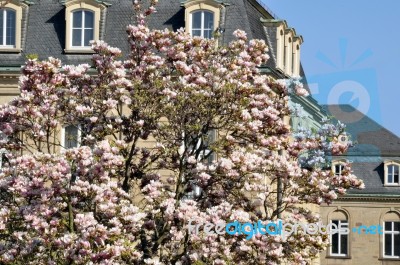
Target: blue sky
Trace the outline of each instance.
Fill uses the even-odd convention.
[[[262,0],[280,19],[286,20],[289,26],[294,28],[298,35],[303,35],[304,41],[301,47],[301,60],[311,87],[313,96],[322,104],[331,103],[344,103],[351,104],[400,137],[400,89],[397,82],[400,77],[400,38],[398,27],[400,23],[400,1],[392,0],[349,0],[338,0],[334,1],[324,0]]]

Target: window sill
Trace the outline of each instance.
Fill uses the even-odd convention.
[[[21,51],[21,49],[19,48],[4,47],[0,47],[0,52],[11,53],[20,53]]]
[[[384,187],[400,187],[400,185],[395,183],[393,184],[384,184]]]
[[[382,257],[377,260],[388,261],[396,261],[396,265],[399,260],[400,262],[400,257]]]
[[[344,256],[336,255],[338,256],[334,255],[329,255],[324,258],[331,259],[351,259],[351,256]]]
[[[90,48],[72,48],[68,49],[64,49],[65,54],[66,53],[75,54],[94,54],[95,52]]]

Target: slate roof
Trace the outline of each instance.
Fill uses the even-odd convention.
[[[384,161],[391,160],[400,160],[400,138],[379,124],[350,105],[329,105],[324,107],[330,115],[346,124],[346,132],[349,133],[354,144],[345,155],[340,157],[352,161],[352,169],[354,174],[363,180],[366,186],[364,190],[349,190],[348,195],[379,195],[384,196],[395,195],[400,196],[400,186],[396,187],[390,187],[384,186]]]
[[[346,124],[346,132],[351,134],[351,140],[355,143],[354,147],[350,148],[347,153],[348,156],[381,156],[383,157],[400,156],[400,138],[379,124],[350,105],[329,105],[324,107],[328,113],[337,119]]]
[[[91,54],[68,54],[64,53],[65,43],[65,7],[60,0],[36,0],[29,7],[27,12],[23,14],[23,40],[21,53],[0,53],[0,67],[17,67],[24,64],[26,56],[30,54],[38,54],[40,59],[45,59],[51,56],[61,59],[64,64],[77,64],[90,62]],[[273,36],[270,40],[259,18],[270,19],[274,17],[256,0],[224,0],[223,2],[226,7],[225,22],[223,26],[225,30],[222,34],[222,42],[225,44],[233,39],[232,32],[237,29],[242,29],[247,33],[249,39],[264,39],[270,47],[269,54],[271,58],[266,65],[273,70],[275,67],[275,60],[272,55],[276,41]],[[100,37],[106,42],[112,46],[120,48],[125,56],[129,53],[129,49],[127,41],[126,25],[134,23],[134,13],[131,0],[107,0],[107,3],[112,4],[106,8],[106,17],[104,27],[101,28]],[[150,28],[162,29],[167,28],[175,30],[185,26],[184,17],[184,9],[181,5],[182,0],[162,0],[156,7],[158,12],[151,16],[149,22]]]

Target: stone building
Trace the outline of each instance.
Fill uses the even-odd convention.
[[[334,203],[328,206],[323,204],[320,208],[320,212],[325,224],[331,222],[349,229],[349,234],[339,233],[331,236],[331,246],[321,256],[321,265],[350,265],[366,264],[371,265],[400,264],[400,182],[399,178],[400,156],[400,138],[392,133],[349,105],[329,105],[327,108],[328,112],[346,124],[346,128],[353,145],[345,155],[332,157],[332,169],[340,176],[342,168],[341,163],[346,161],[350,162],[354,174],[365,182],[365,190],[348,190],[347,194],[338,198]]]

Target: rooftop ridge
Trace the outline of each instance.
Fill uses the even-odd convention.
[[[273,18],[278,20],[279,18],[265,3],[261,0],[254,0],[263,7]]]

